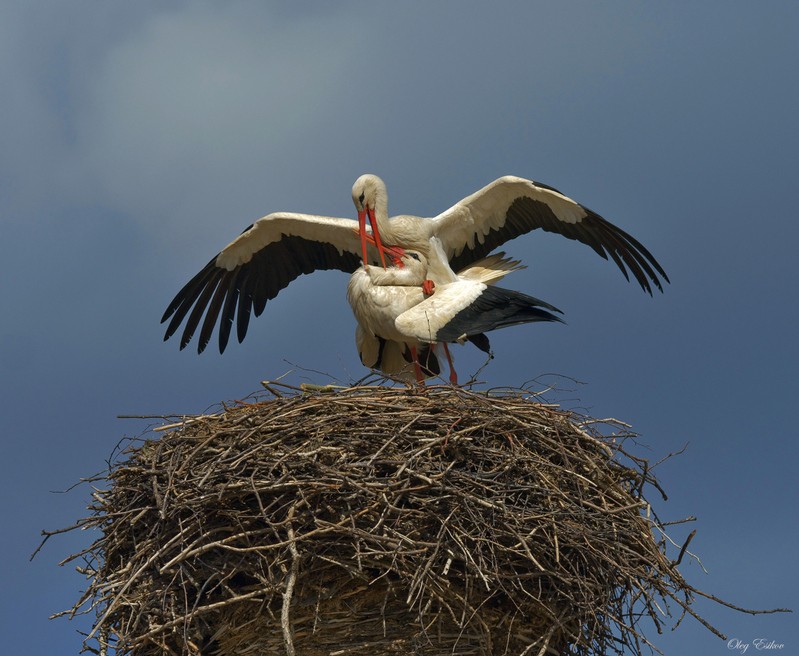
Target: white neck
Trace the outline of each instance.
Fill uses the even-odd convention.
[[[390,231],[389,223],[387,191],[385,185],[381,183],[375,186],[374,197],[374,215],[378,231],[383,235],[386,231]]]

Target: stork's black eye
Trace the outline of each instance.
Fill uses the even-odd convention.
[[[365,198],[365,193],[361,193],[359,197],[359,202],[363,205]]]
[[[420,261],[420,259],[419,254],[414,252],[406,251],[407,255],[413,258],[418,261]]]

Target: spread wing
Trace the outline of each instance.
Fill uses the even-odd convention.
[[[218,321],[219,325],[218,337],[220,353],[226,349],[234,319],[239,343],[245,338],[251,314],[260,315],[269,301],[298,276],[318,270],[336,269],[351,273],[361,265],[360,245],[357,220],[290,213],[274,213],[259,219],[206,264],[177,294],[165,311],[161,323],[169,320],[164,339],[170,338],[186,320],[180,342],[181,350],[188,344],[199,326],[198,352],[203,352]]]
[[[662,291],[662,280],[668,282],[668,277],[662,267],[645,247],[628,233],[551,187],[518,177],[504,176],[466,198],[433,219],[434,224],[433,233],[441,239],[449,257],[452,269],[458,270],[487,255],[504,242],[537,229],[543,229],[586,244],[604,259],[612,259],[629,281],[629,271],[645,291],[651,294],[653,286]]]

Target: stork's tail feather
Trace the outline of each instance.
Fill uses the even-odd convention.
[[[481,259],[458,272],[459,277],[484,283],[488,285],[492,285],[500,281],[508,274],[526,268],[526,266],[521,264],[519,260],[514,260],[506,256],[504,252],[498,252]]]
[[[488,338],[484,333],[480,333],[473,335],[468,335],[466,339],[472,343],[480,350],[493,357],[491,351],[490,343]]]
[[[546,321],[564,322],[552,312],[561,313],[559,309],[544,301],[522,293],[489,285],[470,305],[459,312],[442,328],[437,331],[436,337],[438,341],[449,342],[504,327],[526,323]]]

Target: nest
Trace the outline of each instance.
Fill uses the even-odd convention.
[[[94,653],[142,656],[172,654],[241,656],[363,654],[490,655],[638,653],[645,641],[641,621],[649,617],[658,631],[675,603],[679,614],[689,613],[694,591],[676,570],[687,543],[674,561],[666,556],[667,537],[644,495],[660,490],[645,461],[625,453],[626,426],[612,421],[604,424],[536,401],[524,392],[481,393],[443,386],[420,391],[382,387],[356,387],[325,393],[290,393],[271,384],[271,397],[182,421],[155,439],[134,442],[110,469],[81,528],[98,528],[102,534],[80,557],[87,562],[88,589],[71,612],[97,615],[84,647]]]

